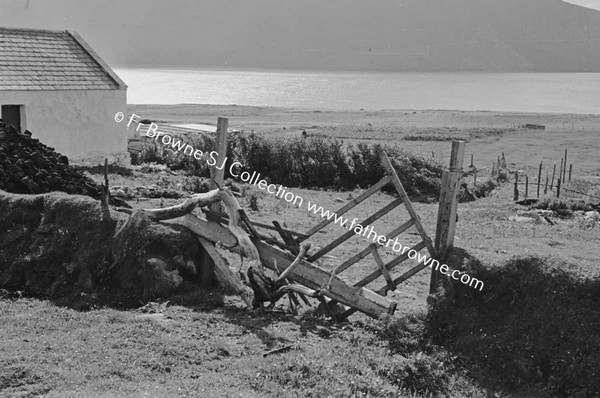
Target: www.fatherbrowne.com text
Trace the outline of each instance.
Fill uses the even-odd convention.
[[[389,248],[431,268],[464,284],[482,291],[484,286],[483,281],[477,279],[464,272],[453,270],[446,264],[441,264],[436,260],[415,250],[401,244],[397,237],[388,239],[384,234],[380,235],[375,231],[373,226],[364,226],[357,222],[357,217],[351,220],[340,216],[313,203],[306,201],[306,207],[308,211],[324,219],[331,220],[336,224],[353,232],[358,235],[372,240],[375,244]],[[217,165],[219,156],[217,150],[207,153],[165,133],[158,131],[158,125],[151,123],[148,127],[145,136],[161,142],[175,151],[180,151],[199,160],[205,160],[209,166],[222,170],[227,165],[227,156]],[[241,171],[244,167],[240,162],[232,162],[229,167],[229,173],[234,177],[242,181],[257,187],[300,208],[304,206],[305,200],[301,197],[288,190],[283,186],[270,183],[261,178],[261,174],[256,172]],[[138,124],[136,131],[142,126],[138,115],[132,114],[129,119],[127,126],[134,122]],[[123,114],[119,112],[115,117],[115,121],[119,122],[124,119]]]

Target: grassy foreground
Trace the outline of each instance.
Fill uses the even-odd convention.
[[[147,313],[106,309],[78,312],[33,299],[0,300],[0,311],[3,315],[0,346],[0,396],[7,397],[232,397],[357,397],[429,396],[428,392],[454,392],[462,396],[482,396],[466,377],[450,365],[448,353],[424,345],[422,316],[390,324],[371,320],[338,326],[308,313],[298,318],[276,313],[251,313],[234,306],[206,308],[206,297],[200,297],[197,304],[167,306],[163,312]],[[263,353],[289,345],[288,351],[263,357]]]

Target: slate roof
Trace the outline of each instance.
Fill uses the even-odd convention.
[[[77,33],[70,31],[55,31],[26,29],[0,28],[0,90],[73,90],[96,89],[123,89],[127,87],[110,68]]]

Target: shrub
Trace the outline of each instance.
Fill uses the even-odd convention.
[[[545,396],[597,396],[600,392],[600,309],[600,280],[581,278],[566,270],[570,265],[559,260],[530,256],[512,259],[502,267],[484,268],[472,259],[469,273],[486,283],[486,288],[481,292],[458,283],[449,285],[432,300],[428,319],[429,335],[435,343],[443,344],[466,363],[482,384],[489,384],[516,392],[539,391]]]
[[[313,137],[288,139],[276,138],[265,138],[256,134],[235,133],[229,138],[227,151],[228,163],[237,162],[243,165],[243,171],[260,173],[262,179],[289,187],[310,188],[327,188],[344,190],[370,187],[384,177],[385,170],[381,164],[381,154],[385,151],[390,158],[406,190],[409,195],[439,195],[439,181],[442,169],[430,159],[419,157],[396,147],[392,147],[362,143],[345,147],[342,141],[331,138]],[[210,177],[210,169],[205,158],[199,160],[181,151],[176,151],[161,142],[151,141],[145,142],[144,147],[133,162],[137,164],[149,162],[164,164],[175,170],[185,170],[188,174],[201,177]],[[214,137],[210,135],[187,135],[172,136],[206,153],[214,150]],[[232,177],[226,167],[224,176]]]
[[[542,209],[555,211],[568,209],[574,211],[580,210],[587,211],[593,210],[592,206],[583,200],[566,199],[553,197],[550,195],[546,195],[541,198],[533,207],[538,209]]]
[[[509,181],[509,172],[505,169],[501,169],[498,173],[496,177],[496,181],[500,183],[503,183]]]

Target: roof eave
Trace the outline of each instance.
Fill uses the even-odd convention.
[[[87,52],[114,81],[117,85],[119,89],[127,89],[127,86],[118,76],[112,69],[85,41],[77,32],[69,30],[65,31]]]

